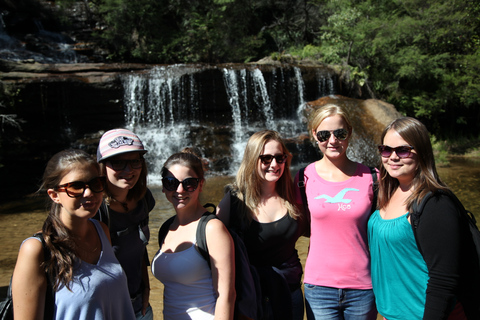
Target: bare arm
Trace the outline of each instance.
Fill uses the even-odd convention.
[[[231,195],[229,190],[224,196],[217,207],[216,214],[219,219],[228,227],[229,226],[230,214],[231,201],[230,200]]]
[[[47,281],[44,270],[40,266],[44,259],[44,253],[42,243],[36,239],[29,239],[23,243],[20,249],[13,275],[12,284],[12,293],[14,309],[14,315],[15,319],[30,320],[43,320],[46,295]]]
[[[223,223],[217,219],[213,219],[208,222],[206,229],[206,238],[210,256],[213,285],[218,297],[216,302],[215,315],[215,320],[226,319],[233,319],[233,315],[235,304],[235,269],[234,246],[233,241],[228,231]]]

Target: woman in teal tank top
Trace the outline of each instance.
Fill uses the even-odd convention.
[[[428,131],[424,125],[414,118],[404,117],[395,120],[387,126],[382,134],[379,149],[382,161],[380,172],[378,202],[378,210],[373,213],[368,222],[368,234],[371,258],[371,271],[373,288],[379,313],[388,320],[445,319],[480,319],[480,294],[478,290],[480,283],[480,270],[474,245],[466,222],[461,216],[461,212],[453,199],[454,195],[441,180],[437,173]],[[414,232],[409,214],[415,202],[419,203],[431,191],[434,195],[425,205]]]

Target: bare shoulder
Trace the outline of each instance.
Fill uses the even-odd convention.
[[[41,255],[43,258],[43,246],[41,240],[37,238],[33,237],[25,240],[21,245],[19,254],[30,256],[32,256],[32,257]]]

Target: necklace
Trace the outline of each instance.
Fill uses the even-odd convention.
[[[127,202],[122,202],[112,197],[111,199],[118,203],[122,206],[126,213],[127,212],[130,210],[128,210],[128,206]]]
[[[95,253],[99,248],[99,241],[98,236],[95,236],[95,241],[93,250],[92,248],[87,248],[79,245],[77,241],[75,241],[76,250],[77,249],[79,249],[88,254],[89,253]],[[80,242],[80,238],[78,241]],[[86,244],[88,244],[87,242]]]

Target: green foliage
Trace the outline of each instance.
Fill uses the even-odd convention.
[[[321,49],[322,60],[326,63],[343,65],[352,80],[360,84],[365,84],[375,93],[376,97],[391,102],[404,114],[417,117],[429,123],[431,128],[441,134],[441,121],[452,121],[451,117],[460,106],[467,107],[466,111],[474,115],[480,114],[480,80],[478,76],[480,69],[480,5],[475,1],[438,0],[369,0],[361,1],[340,0],[326,2],[322,8],[329,16],[326,24],[319,27],[320,33],[316,43]],[[473,117],[456,115],[458,125],[468,123]]]
[[[447,143],[445,141],[441,141],[437,140],[435,136],[431,136],[431,142],[435,159],[436,165],[439,166],[445,166],[449,164],[448,155],[449,155]]]

